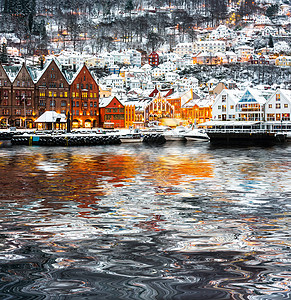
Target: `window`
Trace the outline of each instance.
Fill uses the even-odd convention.
[[[76,107],[79,107],[79,101],[76,101]]]
[[[272,108],[272,104],[269,104],[269,108]]]
[[[49,91],[49,97],[52,97],[52,93],[53,92]]]
[[[83,112],[83,116],[86,116],[87,114],[85,110]]]
[[[87,92],[82,92],[82,98],[87,98]]]
[[[234,105],[232,105],[231,104],[230,109],[234,109]]]
[[[39,93],[40,98],[41,97],[45,97],[45,92],[43,91]]]
[[[284,104],[284,108],[288,108],[288,104]]]
[[[67,102],[63,100],[61,102],[61,107],[66,107],[67,106]]]
[[[280,94],[276,94],[276,101],[280,101]]]
[[[226,95],[222,95],[222,102],[225,102],[226,100]]]
[[[79,116],[79,110],[76,110],[76,115]]]
[[[55,100],[51,100],[50,103],[50,107],[55,107],[56,105],[56,101]]]
[[[218,106],[218,109],[221,109],[221,106]]]
[[[280,109],[281,108],[281,104],[280,103],[276,103],[276,109]]]
[[[20,109],[16,109],[15,112],[16,115],[21,115],[21,110]]]
[[[97,107],[97,102],[94,102],[94,107]]]
[[[90,85],[90,90],[92,90],[92,86],[93,87],[91,83]]]
[[[68,97],[68,93],[66,92],[64,92],[64,97],[68,98],[66,97]]]
[[[75,97],[75,92],[73,92],[72,95],[72,97]]]
[[[45,106],[46,104],[45,100],[39,100],[39,106]]]
[[[9,115],[9,109],[3,109],[3,115]]]
[[[90,102],[90,107],[93,107],[93,102]]]
[[[76,88],[79,89],[79,84],[78,85],[77,83]]]

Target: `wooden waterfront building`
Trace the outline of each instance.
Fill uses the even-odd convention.
[[[116,97],[110,98],[112,97],[108,98],[104,98],[100,100],[100,125],[104,128],[124,128],[125,126],[125,119],[124,121],[125,111],[124,106]]]
[[[85,64],[79,69],[79,70],[74,77],[71,84],[72,113],[72,127],[78,128],[81,127],[86,128],[99,127],[99,87],[91,73]]]
[[[29,70],[24,63],[23,63],[16,77],[13,82],[12,87],[12,104],[10,124],[12,126],[29,128],[33,128],[35,126],[34,123],[35,117],[37,114],[35,99],[35,92],[34,83],[31,75]]]
[[[11,116],[12,112],[12,84],[5,70],[1,64],[0,65],[0,128],[5,127],[9,124],[10,125]]]
[[[36,102],[37,113],[37,117],[41,115],[46,111],[55,111],[58,113],[67,114],[70,110],[70,86],[59,65],[57,61],[54,59],[47,62],[41,74],[38,78],[35,84]]]

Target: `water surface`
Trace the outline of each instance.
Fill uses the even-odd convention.
[[[290,205],[291,183],[290,159],[291,145],[267,147],[214,147],[207,143],[191,143],[168,143],[160,147],[152,147],[145,145],[126,145],[64,148],[60,147],[13,147],[0,150],[0,279],[0,299],[229,299],[291,299]]]

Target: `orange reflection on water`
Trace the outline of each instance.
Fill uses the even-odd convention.
[[[190,176],[192,181],[194,180],[213,177],[213,166],[208,159],[204,156],[199,156],[194,160],[187,157],[184,158],[179,156],[165,156],[150,164],[147,169],[148,173],[148,176],[156,180],[158,184],[162,184],[167,186],[174,185],[178,185],[184,182],[188,182]]]

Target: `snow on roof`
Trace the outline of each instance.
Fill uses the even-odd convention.
[[[115,96],[112,96],[108,97],[100,98],[99,102],[99,106],[100,108],[105,107],[111,102],[114,97]]]
[[[38,118],[33,122],[38,123],[56,123],[59,118],[61,123],[65,123],[67,121],[66,119],[66,115],[64,114],[58,114],[57,112],[53,111],[46,111]]]
[[[291,102],[291,90],[281,89],[277,90],[280,92]]]
[[[4,69],[8,77],[12,84],[13,80],[14,81],[18,74],[21,68],[21,66],[17,65],[15,66],[3,66]]]

